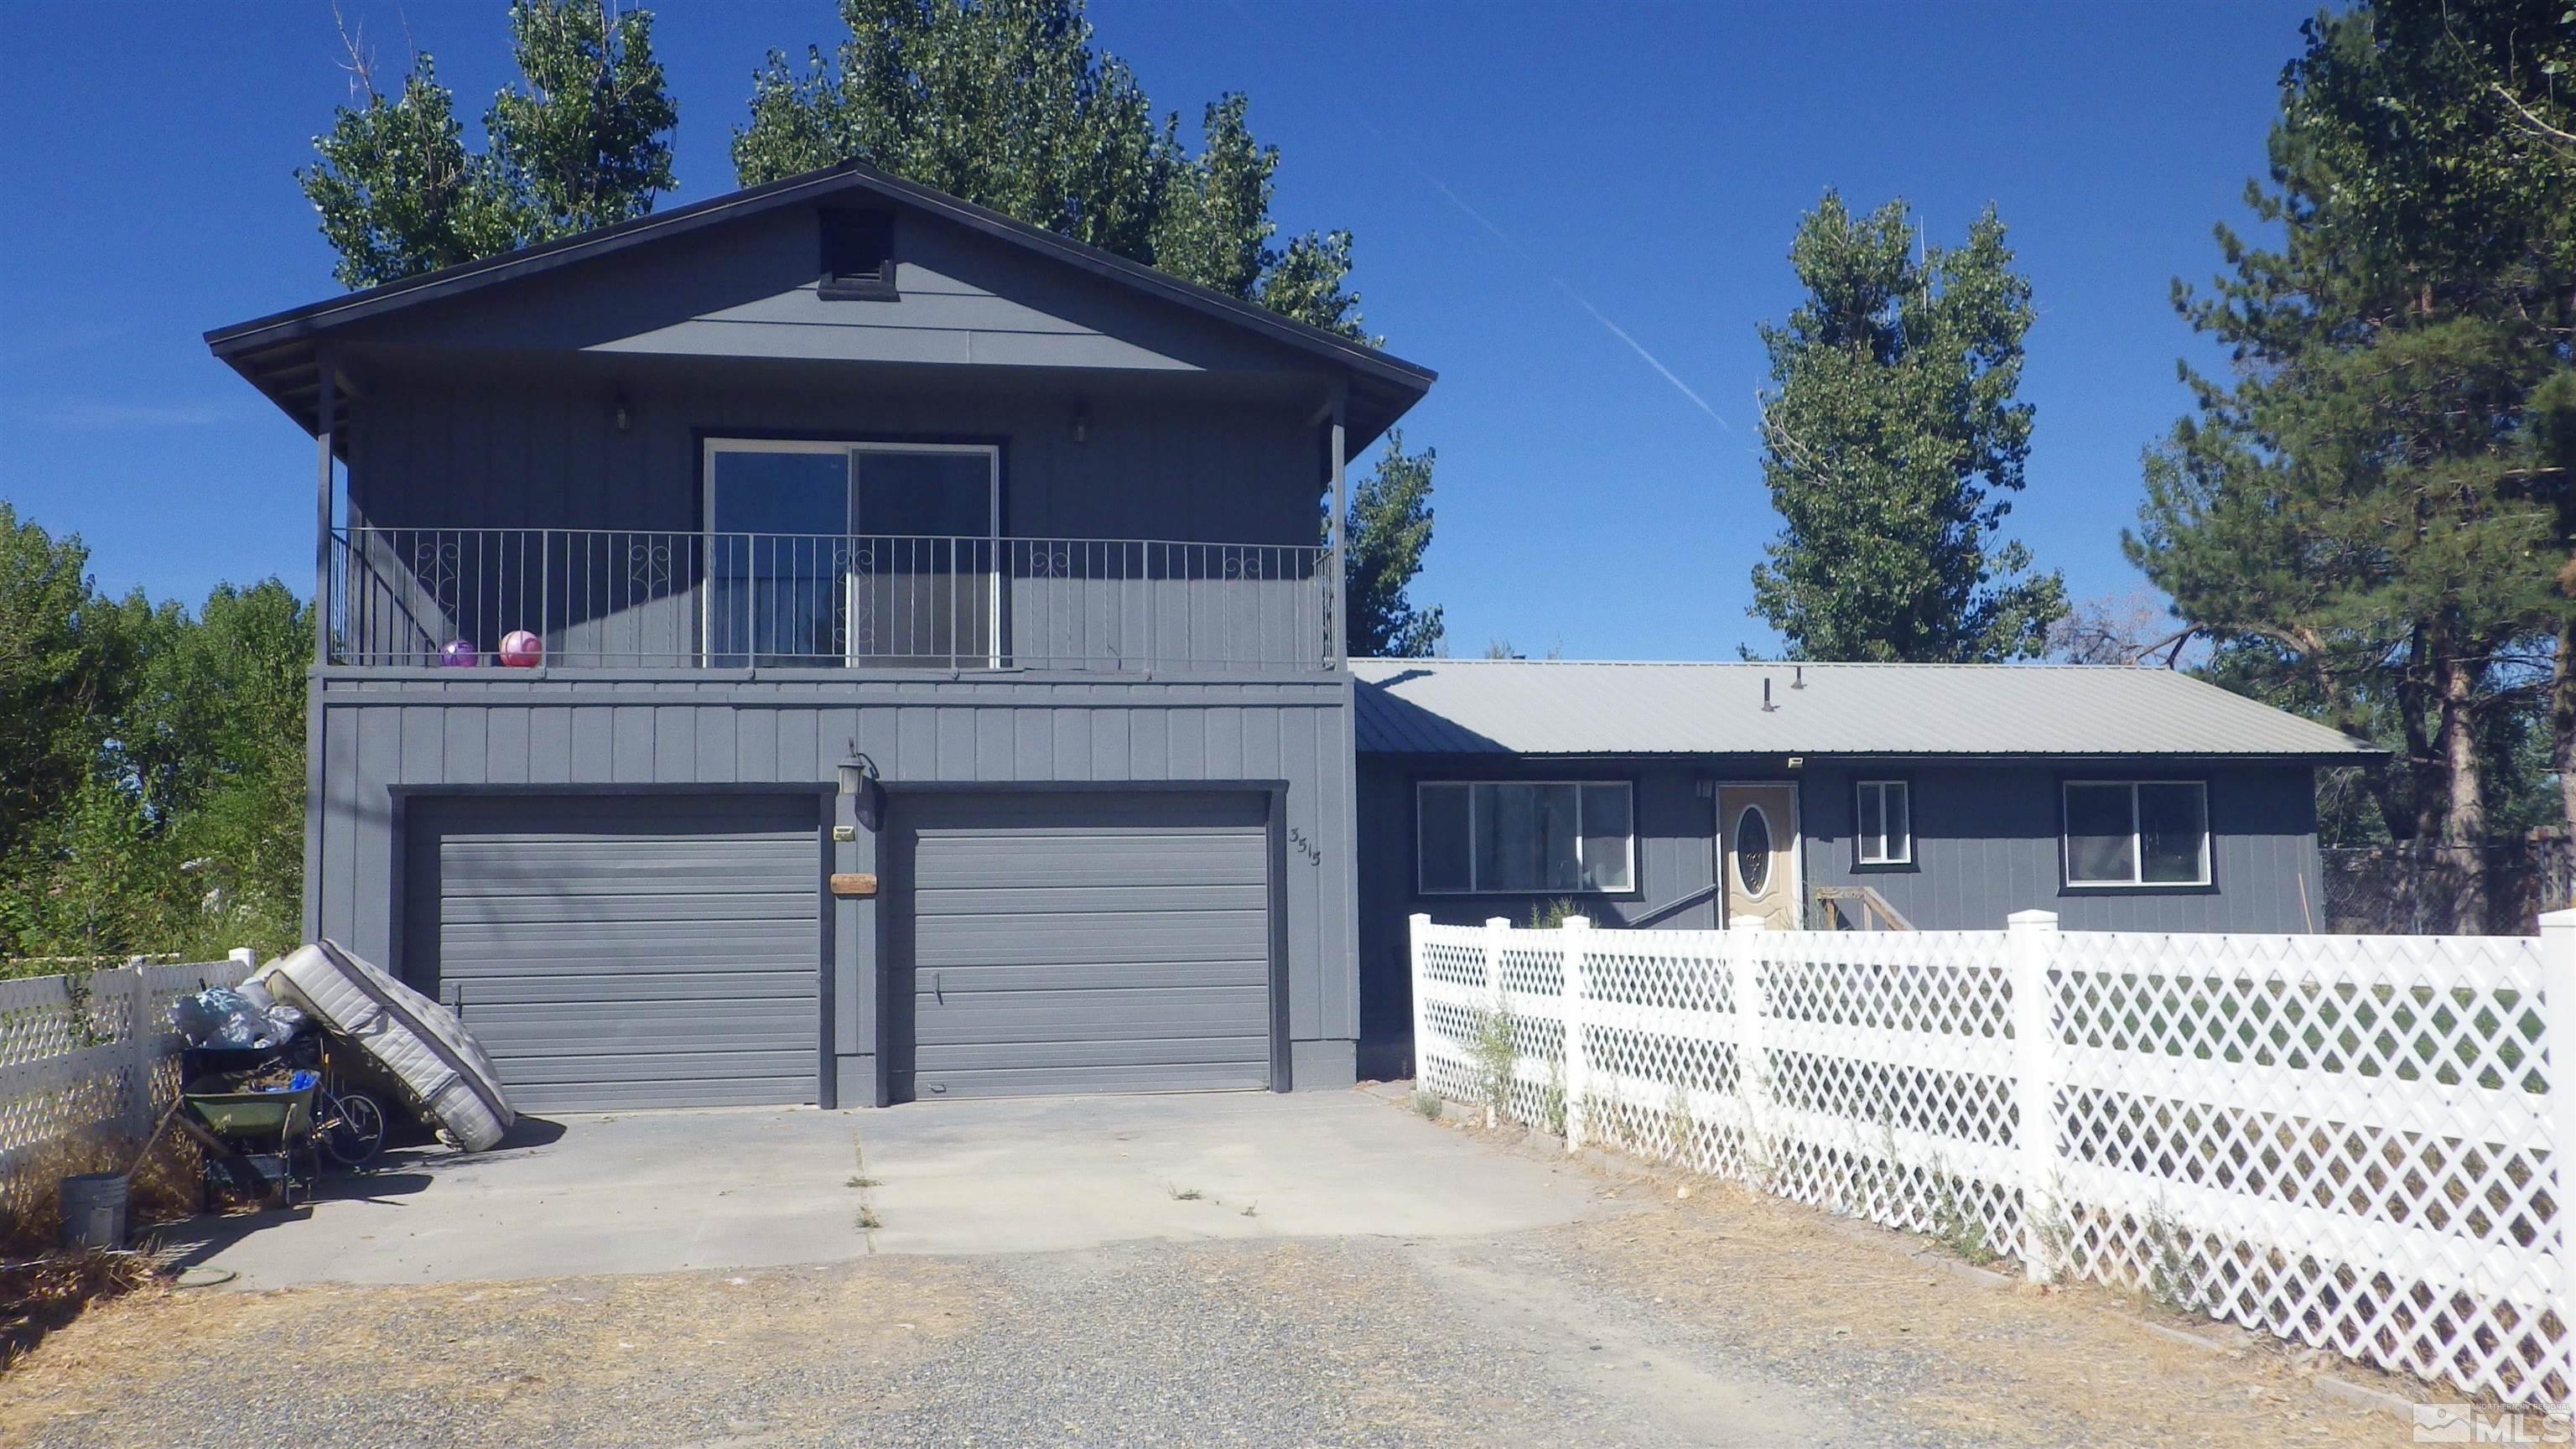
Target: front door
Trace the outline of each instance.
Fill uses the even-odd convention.
[[[1718,790],[1718,832],[1719,868],[1725,889],[1727,919],[1748,915],[1761,917],[1770,929],[1796,929],[1801,925],[1795,785],[1725,785]]]

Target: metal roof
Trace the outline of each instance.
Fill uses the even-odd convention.
[[[1346,370],[1354,382],[1354,403],[1372,414],[1353,423],[1366,442],[1423,396],[1437,376],[1432,370],[1359,342],[902,178],[863,161],[846,162],[575,235],[323,300],[205,333],[206,344],[312,434],[320,429],[315,343],[322,333],[339,326],[586,261],[726,221],[856,191],[910,205],[972,230],[1037,252],[1105,280],[1232,324]]]
[[[1356,748],[1365,753],[1568,755],[1790,754],[1900,756],[2215,756],[2358,760],[2380,753],[2333,730],[2170,670],[2116,666],[1817,663],[1620,663],[1424,659],[1356,661]]]

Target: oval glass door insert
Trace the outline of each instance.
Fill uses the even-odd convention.
[[[1772,840],[1765,813],[1757,806],[1748,805],[1741,813],[1735,829],[1735,859],[1739,886],[1747,896],[1758,896],[1765,890],[1772,858]]]

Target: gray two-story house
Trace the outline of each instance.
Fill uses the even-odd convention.
[[[991,1092],[1346,1085],[1358,1034],[1352,679],[1342,654],[1337,542],[1345,463],[1425,394],[1430,371],[854,163],[214,331],[212,350],[315,436],[319,623],[309,719],[308,934],[332,936],[459,1008],[528,1108],[812,1101],[843,1106]]]
[[[2080,927],[2186,931],[2318,929],[2313,769],[2370,756],[2324,728],[2160,671],[1901,666],[1383,662],[1342,657],[1343,467],[1426,393],[1425,369],[854,163],[216,331],[212,349],[314,436],[318,619],[309,726],[306,934],[336,938],[459,1009],[529,1109],[815,1101],[830,1106],[1025,1092],[1328,1087],[1407,1069],[1406,922],[1580,909],[1602,926],[1980,928],[2037,905]]]

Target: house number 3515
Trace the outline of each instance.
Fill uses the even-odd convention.
[[[1320,849],[1307,838],[1300,829],[1292,828],[1288,834],[1288,840],[1294,850],[1308,861],[1310,867],[1319,866],[1323,855]]]

